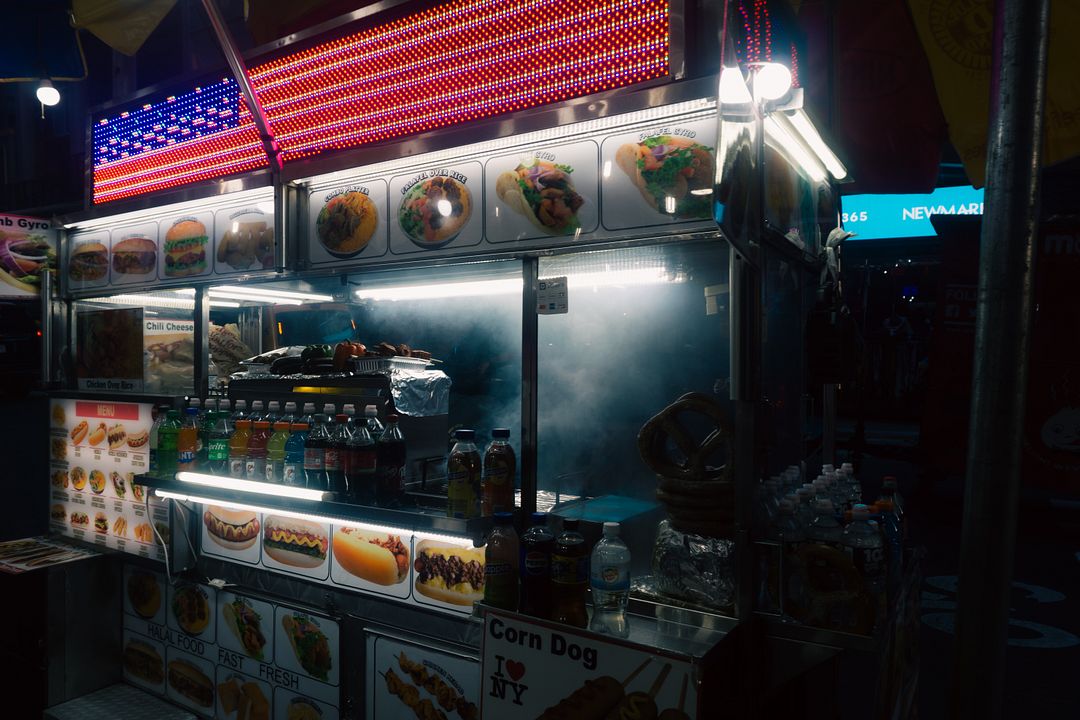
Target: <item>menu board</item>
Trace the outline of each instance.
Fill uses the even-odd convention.
[[[149,496],[145,487],[134,482],[134,477],[148,470],[148,439],[152,421],[152,404],[53,399],[50,410],[50,528],[66,536],[145,557],[162,560],[164,555],[156,534],[168,542],[170,529],[167,504]]]
[[[111,234],[110,259],[110,283],[115,286],[124,284],[143,283],[157,278],[158,258],[157,240],[158,234],[158,222],[145,222],[129,226],[121,226],[114,228]]]
[[[509,613],[489,611],[486,615],[482,654],[482,676],[485,690],[482,696],[482,715],[485,720],[515,720],[540,716],[549,708],[556,708],[552,716],[570,717],[582,712],[579,700],[568,707],[559,705],[589,681],[591,692],[587,692],[588,717],[656,717],[670,711],[678,716],[697,717],[697,669],[685,659],[661,654],[653,647],[639,645]]]
[[[309,196],[309,225],[313,230],[309,259],[314,266],[359,258],[369,259],[385,256],[388,251],[389,237],[389,219],[386,181],[379,178],[313,192]]]
[[[209,275],[213,270],[213,259],[211,245],[211,237],[213,233],[213,212],[201,211],[168,218],[162,221],[159,229],[161,250],[159,264],[159,277],[164,280],[171,280]]]
[[[486,236],[490,243],[518,242],[555,237],[574,239],[593,233],[597,228],[599,213],[598,144],[592,140],[567,145],[527,149],[489,159],[485,164]]]
[[[480,162],[465,162],[428,168],[391,178],[389,182],[390,236],[390,251],[397,255],[421,253],[444,248],[461,248],[479,245],[483,236],[483,172]]]
[[[602,225],[609,230],[622,230],[679,224],[696,223],[705,227],[712,226],[712,194],[715,172],[715,152],[716,124],[715,117],[693,121],[654,126],[632,132],[606,137],[601,144],[601,177]]]
[[[95,230],[88,232],[76,232],[69,236],[66,271],[69,289],[76,291],[105,287],[109,282],[109,276],[111,233],[107,230]]]
[[[124,570],[124,631],[123,666],[125,679],[143,688],[163,695],[202,716],[230,720],[292,720],[296,717],[338,720],[340,701],[340,625],[334,620],[319,614],[197,584],[182,584],[170,588],[162,574],[128,566]],[[309,709],[316,714],[302,714]]]
[[[202,513],[201,552],[217,557],[327,584],[419,604],[448,612],[470,614],[475,601],[483,598],[484,548],[473,548],[471,540],[446,536],[404,533],[397,529],[362,523],[328,524],[290,516],[257,513],[251,510],[205,505]],[[438,571],[449,565],[440,558],[458,557],[465,567],[468,579],[450,587]]]
[[[366,698],[366,717],[388,720],[414,720],[418,717],[444,717],[456,720],[478,720],[481,688],[480,666],[477,659],[451,651],[436,649],[429,640],[411,642],[399,638],[370,633],[367,640],[367,657],[365,682]]]

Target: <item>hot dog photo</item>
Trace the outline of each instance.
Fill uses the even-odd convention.
[[[468,547],[427,539],[416,543],[414,566],[414,586],[418,602],[455,607],[464,611],[484,596],[485,558],[483,548]]]
[[[125,676],[137,683],[151,686],[159,691],[164,688],[165,676],[164,648],[160,645],[147,639],[139,638],[129,634],[125,641],[122,653],[122,663]]]
[[[378,586],[391,587],[400,586],[395,593],[404,598],[408,593],[407,581],[410,568],[410,538],[389,532],[376,532],[348,526],[335,527],[333,538],[333,581],[345,584],[355,584],[356,578]]]
[[[169,649],[166,675],[168,686],[168,695],[182,704],[204,712],[212,711],[215,701],[215,684],[212,678],[213,668],[208,662],[183,653],[175,652]]]
[[[258,562],[259,552],[257,544],[262,528],[258,515],[252,510],[234,509],[213,505],[204,505],[203,522],[204,529],[203,546],[204,551],[216,554],[224,554],[230,557],[254,562]]]
[[[266,515],[263,519],[263,533],[262,538],[263,562],[271,567],[306,575],[325,578],[327,574],[326,563],[330,545],[328,525],[286,516]]]

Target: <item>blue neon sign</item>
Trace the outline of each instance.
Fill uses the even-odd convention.
[[[871,194],[844,196],[842,200],[842,222],[846,230],[856,233],[849,241],[895,238],[930,237],[937,236],[930,219],[932,215],[982,215],[984,190],[966,186],[936,188],[931,194]]]

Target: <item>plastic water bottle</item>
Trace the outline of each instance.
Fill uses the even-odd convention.
[[[805,574],[802,570],[798,553],[800,545],[806,540],[806,532],[796,517],[797,496],[790,496],[780,502],[778,515],[770,529],[769,539],[780,543],[783,557],[782,575],[780,579],[781,611],[785,618],[799,617],[806,602]]]
[[[815,501],[815,517],[807,533],[808,539],[819,544],[840,548],[842,544],[843,529],[836,518],[834,507],[830,499],[820,498]]]
[[[855,568],[861,576],[864,590],[874,613],[874,625],[878,626],[882,620],[885,604],[886,578],[886,552],[882,535],[876,523],[870,519],[870,509],[865,504],[857,504],[852,511],[852,521],[843,531],[843,544],[851,555]]]
[[[161,405],[156,410],[154,422],[149,435],[149,474],[156,475],[159,471],[158,458],[159,432],[160,428],[164,423],[166,419],[169,406]]]
[[[626,614],[626,609],[630,585],[630,573],[631,555],[629,549],[619,536],[620,525],[616,522],[605,522],[603,528],[603,538],[597,543],[592,552],[590,578],[594,611],[590,626],[591,631],[627,638],[629,630]]]
[[[372,436],[377,441],[384,431],[384,425],[378,418],[376,405],[367,405],[365,408],[365,417],[369,432]]]
[[[312,402],[307,402],[303,404],[302,415],[298,421],[306,424],[310,428],[314,427],[315,404]]]
[[[238,423],[248,418],[247,411],[247,400],[239,399],[233,403],[233,410],[230,421],[234,428],[235,428]]]

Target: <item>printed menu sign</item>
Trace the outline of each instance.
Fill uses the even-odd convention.
[[[215,274],[228,275],[272,269],[274,265],[276,243],[273,211],[267,212],[256,206],[242,206],[218,210],[214,217],[214,264]]]
[[[9,297],[32,298],[40,295],[41,279],[44,273],[51,271],[55,274],[57,255],[57,232],[48,220],[20,216],[0,214],[0,296]]]
[[[158,263],[158,225],[155,221],[131,226],[114,228],[111,235],[110,264],[110,281],[112,285],[119,285],[145,282],[156,279]]]
[[[313,265],[336,263],[346,260],[363,260],[385,256],[388,248],[389,221],[386,181],[379,179],[360,180],[344,186],[314,191],[309,195],[309,256]]]
[[[588,717],[655,717],[670,710],[696,717],[697,693],[695,668],[684,660],[660,654],[655,648],[636,645],[517,615],[491,611],[486,616],[482,655],[482,715],[485,720],[513,720],[538,717],[553,708],[553,716],[574,716],[579,707],[589,706]]]
[[[433,648],[430,642],[415,643],[377,634],[369,634],[367,644],[367,670],[365,678],[367,717],[383,720],[414,720],[418,717],[443,717],[455,720],[478,720],[481,689],[480,665],[476,659],[448,651],[444,652]]]
[[[336,621],[317,614],[198,584],[182,584],[166,592],[167,583],[161,574],[127,566],[124,575],[124,638],[123,661],[125,679],[153,692],[164,695],[203,716],[233,720],[269,720],[273,718],[316,718],[320,720],[337,720],[340,701],[340,627]],[[317,711],[316,715],[305,715],[304,704]]]
[[[102,287],[108,284],[110,257],[110,234],[108,230],[97,230],[93,231],[72,233],[69,237],[67,263],[66,267],[68,288],[76,291]]]
[[[715,171],[716,120],[711,118],[688,122],[652,127],[636,132],[607,137],[601,144],[601,178],[602,224],[608,231],[685,223],[698,223],[704,227],[712,226],[712,193]]]
[[[162,239],[159,266],[159,277],[164,280],[171,280],[202,276],[212,273],[213,267],[211,241],[214,217],[209,210],[166,219],[159,225]]]
[[[558,237],[576,239],[596,231],[599,215],[598,145],[594,142],[587,141],[569,145],[530,149],[489,159],[485,165],[486,223],[486,238],[491,243],[515,242],[532,239]]]
[[[466,162],[457,164],[435,167],[392,178],[389,183],[390,231],[390,249],[393,254],[413,254],[448,247],[459,248],[479,245],[483,236],[482,195],[483,171],[479,162]]]
[[[157,535],[167,542],[170,530],[168,508],[163,501],[148,497],[147,488],[135,482],[135,476],[148,472],[148,448],[153,408],[151,404],[53,399],[50,410],[50,528],[64,535],[126,552],[160,560],[164,557]]]

